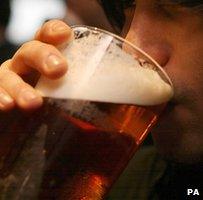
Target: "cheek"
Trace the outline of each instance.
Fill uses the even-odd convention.
[[[175,99],[182,104],[192,103],[194,99],[198,98],[202,98],[203,84],[203,56],[201,55],[203,51],[203,48],[192,47],[190,48],[186,46],[182,46],[174,50],[170,60],[165,68],[166,71],[170,77],[174,85],[175,93]]]
[[[170,113],[166,113],[166,116],[164,116],[163,123],[164,124],[160,130],[169,131],[172,137],[174,132],[177,132],[177,130],[181,129],[181,134],[183,134],[191,132],[195,134],[195,132],[199,132],[203,130],[202,126],[203,124],[203,92],[202,94],[203,88],[203,58],[201,55],[203,49],[193,48],[183,47],[179,50],[176,50],[165,68],[165,72],[166,71],[170,77],[174,85],[175,94],[174,97],[174,102],[178,104]],[[178,135],[174,134],[174,138]]]

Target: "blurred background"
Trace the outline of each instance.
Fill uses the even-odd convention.
[[[63,0],[11,0],[11,13],[9,22],[6,31],[6,36],[9,41],[17,45],[23,42],[30,40],[33,36],[35,32],[41,24],[42,24],[47,20],[54,18],[63,18],[65,14],[66,10]],[[0,0],[3,1],[5,0]]]

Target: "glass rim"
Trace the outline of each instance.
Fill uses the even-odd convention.
[[[124,42],[129,45],[136,50],[142,54],[147,58],[150,59],[155,66],[158,67],[158,68],[168,81],[168,82],[172,88],[173,90],[173,84],[170,78],[163,68],[159,65],[159,63],[143,50],[142,49],[138,47],[134,44],[120,36],[117,35],[113,33],[103,29],[91,26],[86,25],[82,25],[78,24],[80,25],[73,25],[69,27],[74,28],[78,28],[76,27],[86,28],[93,31],[99,31],[103,33],[107,34],[123,42]]]

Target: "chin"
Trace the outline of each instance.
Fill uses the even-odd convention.
[[[192,149],[188,150],[187,148],[176,148],[172,149],[170,148],[166,149],[165,145],[163,148],[163,144],[161,144],[155,141],[155,145],[157,149],[158,153],[162,159],[163,159],[168,162],[173,163],[179,164],[182,165],[197,165],[201,163],[203,163],[203,154],[198,151],[194,150],[196,149],[190,150]]]
[[[203,160],[203,135],[201,132],[201,124],[199,125],[198,121],[193,120],[193,123],[191,123],[191,118],[189,114],[185,115],[181,115],[186,113],[184,109],[180,107],[173,108],[169,106],[163,114],[160,119],[157,126],[153,128],[152,134],[154,142],[159,154],[166,160],[172,162],[189,165],[194,164],[201,163]]]

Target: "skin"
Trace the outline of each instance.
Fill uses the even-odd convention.
[[[202,111],[203,72],[202,68],[203,64],[203,44],[202,40],[203,30],[203,23],[202,16],[189,9],[178,6],[163,6],[160,4],[155,4],[155,0],[138,0],[136,3],[136,9],[132,7],[126,11],[127,19],[122,34],[127,39],[144,50],[156,60],[161,65],[171,78],[174,85],[175,94],[162,116],[158,125],[154,130],[152,134],[156,145],[161,155],[168,160],[180,163],[191,164],[202,162],[203,154],[203,133]],[[24,110],[30,110],[38,108],[42,105],[42,97],[36,92],[32,86],[24,81],[21,77],[31,75],[37,77],[40,73],[52,79],[58,78],[65,74],[68,68],[67,63],[56,47],[69,41],[71,37],[71,30],[63,21],[53,20],[44,24],[37,33],[34,40],[26,43],[18,50],[12,59],[5,62],[0,69],[0,110],[7,111],[17,106]]]
[[[128,30],[126,38],[141,48],[155,59],[165,70],[173,82],[175,94],[161,118],[159,123],[152,132],[154,140],[160,154],[168,160],[180,163],[191,164],[202,162],[203,156],[203,136],[202,132],[203,128],[203,109],[202,105],[203,95],[202,93],[203,89],[203,44],[202,40],[203,32],[203,22],[202,15],[195,13],[190,9],[184,8],[177,5],[169,6],[161,6],[161,4],[157,4],[156,7],[153,0],[145,0],[147,1],[138,0],[132,21],[126,25]]]

